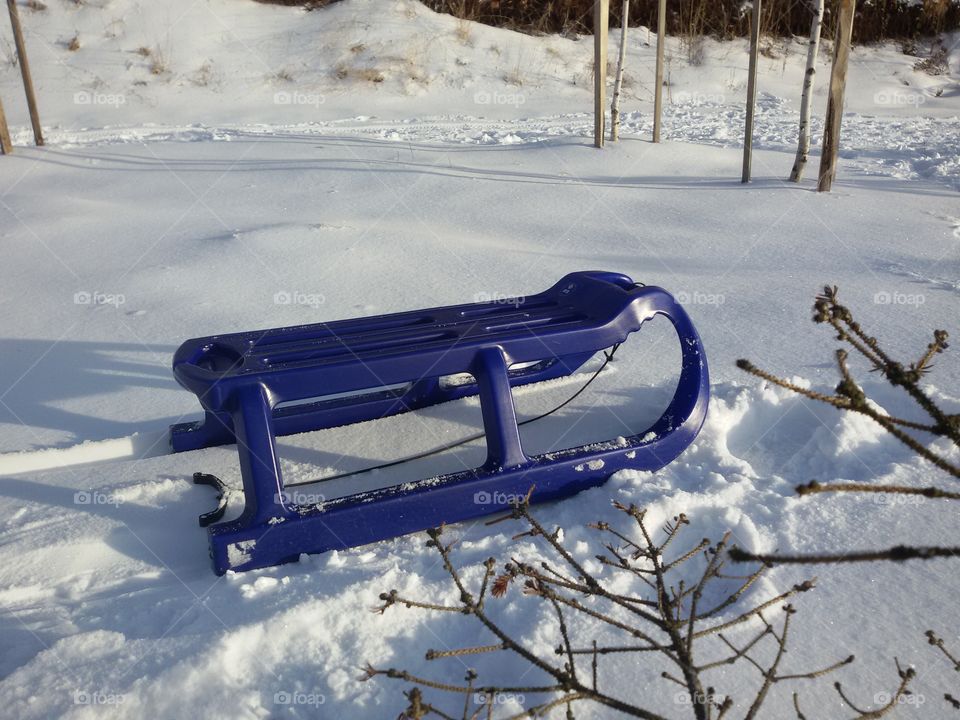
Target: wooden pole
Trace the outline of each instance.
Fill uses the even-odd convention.
[[[666,0],[659,0],[657,22],[657,38],[655,84],[653,143],[660,143],[661,133],[662,100],[663,90],[664,55],[666,19]]]
[[[7,0],[9,14],[23,80],[33,131],[36,145],[40,146],[44,144],[35,95],[19,16],[15,0]]]
[[[595,71],[594,75],[595,93],[595,145],[598,149],[604,146],[606,98],[607,52],[609,10],[609,0],[594,0],[594,9]]]
[[[818,192],[829,192],[836,175],[836,167],[844,100],[846,75],[852,36],[853,21],[855,10],[855,0],[840,0],[840,4],[831,75],[827,113],[825,124],[818,183]]]
[[[12,153],[13,148],[2,103],[0,99],[0,153],[6,155]]]
[[[757,83],[761,6],[761,0],[753,0],[748,77],[747,99],[742,176],[742,183],[750,182],[752,170],[752,152]]]

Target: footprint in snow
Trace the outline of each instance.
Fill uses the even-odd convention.
[[[909,268],[903,264],[894,262],[890,263],[883,262],[875,264],[877,268],[895,275],[909,278],[917,282],[924,283],[956,292],[960,292],[960,281],[940,276],[933,276],[922,271]],[[953,231],[956,237],[960,238],[960,225]]]

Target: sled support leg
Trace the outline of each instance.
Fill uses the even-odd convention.
[[[283,503],[283,485],[280,466],[275,443],[271,405],[264,387],[260,385],[252,385],[238,390],[233,413],[233,417],[246,503],[241,519],[241,525],[255,525],[264,523],[273,518],[280,518],[289,514]]]
[[[488,453],[485,468],[502,468],[519,466],[529,462],[522,449],[512,392],[508,375],[508,368],[502,350],[497,347],[480,349],[473,364],[474,374],[477,380]]]

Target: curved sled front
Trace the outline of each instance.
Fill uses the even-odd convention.
[[[237,442],[246,506],[238,519],[208,527],[215,572],[242,571],[295,560],[300,554],[347,548],[500,511],[532,489],[531,503],[557,499],[603,483],[612,473],[625,468],[656,470],[671,462],[694,440],[704,422],[709,398],[708,370],[701,342],[687,314],[671,295],[660,288],[639,286],[625,275],[606,272],[573,272],[539,295],[367,318],[201,338],[185,342],[175,354],[173,369],[178,382],[198,395],[206,413],[204,422],[173,426],[171,438],[175,451]],[[275,445],[275,436],[361,422],[470,395],[479,395],[488,456],[482,467],[306,506],[290,503],[285,492]],[[592,356],[623,341],[655,315],[663,315],[674,324],[682,350],[682,368],[674,398],[659,420],[632,436],[529,457],[522,447],[510,388],[572,373]],[[444,382],[444,378],[467,372],[475,381]],[[332,397],[294,406],[276,406],[320,396]]]

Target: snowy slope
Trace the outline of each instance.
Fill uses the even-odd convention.
[[[344,0],[317,12],[233,0],[151,3],[134,0],[54,1],[42,12],[21,8],[45,125],[68,130],[86,127],[159,125],[310,122],[375,115],[386,119],[466,115],[509,119],[588,110],[592,82],[593,38],[536,37],[453,19],[406,0]],[[904,56],[892,45],[855,49],[851,61],[847,110],[855,113],[904,117],[956,117],[956,87],[950,75],[934,76],[912,69],[918,58]],[[740,105],[745,94],[747,60],[744,41],[718,43],[708,39],[693,50],[676,38],[668,38],[666,73],[668,106]],[[767,41],[760,61],[761,90],[796,107],[806,53],[805,40]],[[655,38],[645,27],[631,30],[627,64],[626,94],[632,104],[648,109],[653,97]],[[0,31],[0,89],[13,124],[27,125],[9,31],[5,26]],[[825,83],[829,68],[829,52],[822,53],[817,97],[825,104]],[[952,47],[951,68],[955,74],[960,58]],[[76,51],[67,48],[74,37],[80,44]],[[955,46],[956,36],[946,37],[947,47]],[[611,42],[610,57],[616,59],[615,42]]]
[[[806,550],[952,542],[951,518],[928,503],[798,500],[791,488],[812,478],[926,484],[945,481],[865,420],[848,418],[755,383],[732,366],[738,356],[829,390],[835,383],[829,334],[808,321],[812,297],[823,283],[835,283],[866,325],[905,359],[915,356],[936,326],[956,333],[960,278],[960,100],[956,51],[949,75],[929,77],[891,47],[856,50],[839,179],[830,196],[782,182],[792,163],[802,46],[763,62],[754,184],[738,183],[746,58],[741,43],[707,44],[704,64],[690,67],[679,44],[672,42],[665,144],[649,144],[652,55],[643,30],[633,33],[625,141],[600,153],[590,146],[589,39],[535,38],[455,21],[414,3],[349,0],[314,13],[236,1],[53,3],[43,13],[23,9],[49,146],[0,159],[0,320],[3,368],[0,372],[0,705],[14,718],[83,717],[396,717],[400,686],[356,681],[364,661],[432,674],[424,650],[488,641],[464,620],[368,610],[384,590],[453,601],[444,573],[418,536],[243,575],[213,576],[196,515],[212,507],[212,493],[189,482],[194,470],[216,473],[236,489],[240,479],[233,447],[167,456],[165,426],[198,416],[196,400],[172,381],[169,357],[183,339],[218,332],[341,318],[543,290],[565,272],[589,268],[622,271],[682,296],[705,341],[714,385],[710,418],[695,446],[659,474],[621,472],[604,487],[539,512],[585,560],[592,556],[584,523],[610,514],[610,498],[649,506],[655,519],[684,511],[693,518],[692,539],[730,531],[747,548]],[[819,589],[800,600],[791,668],[805,670],[855,652],[859,660],[839,677],[867,706],[895,683],[892,656],[918,667],[917,702],[899,709],[902,717],[939,717],[953,669],[927,647],[922,632],[931,626],[955,644],[957,576],[948,562],[819,570]],[[653,321],[584,395],[558,415],[530,427],[523,440],[534,450],[615,436],[645,423],[666,405],[680,354],[668,329]],[[471,399],[405,417],[284,439],[280,448],[288,481],[359,468],[468,436],[479,424],[477,403]],[[476,464],[483,450],[476,445],[355,481],[304,488],[327,497]],[[459,526],[461,561],[533,554],[531,542],[510,542],[514,527]],[[582,376],[517,393],[518,410],[526,418],[558,404],[586,379]],[[556,641],[534,630],[540,608],[516,597],[502,604],[511,627],[549,654]],[[0,68],[0,92],[20,146],[30,140],[15,67]],[[960,364],[950,350],[929,381],[946,407],[960,407]],[[829,681],[801,686],[810,715],[833,718],[837,702]],[[801,576],[778,568],[749,597],[759,601]],[[744,697],[755,678],[737,667],[720,676],[724,687]],[[885,409],[901,413],[904,401],[867,377],[868,387]],[[502,659],[478,667],[506,678],[524,672],[521,664]],[[649,702],[673,718],[684,714],[666,689]],[[789,717],[789,689],[777,689],[769,717]],[[304,704],[284,704],[276,698],[296,691]],[[627,684],[638,696],[654,675]],[[157,54],[167,70],[150,73]],[[77,33],[81,49],[63,47]]]

